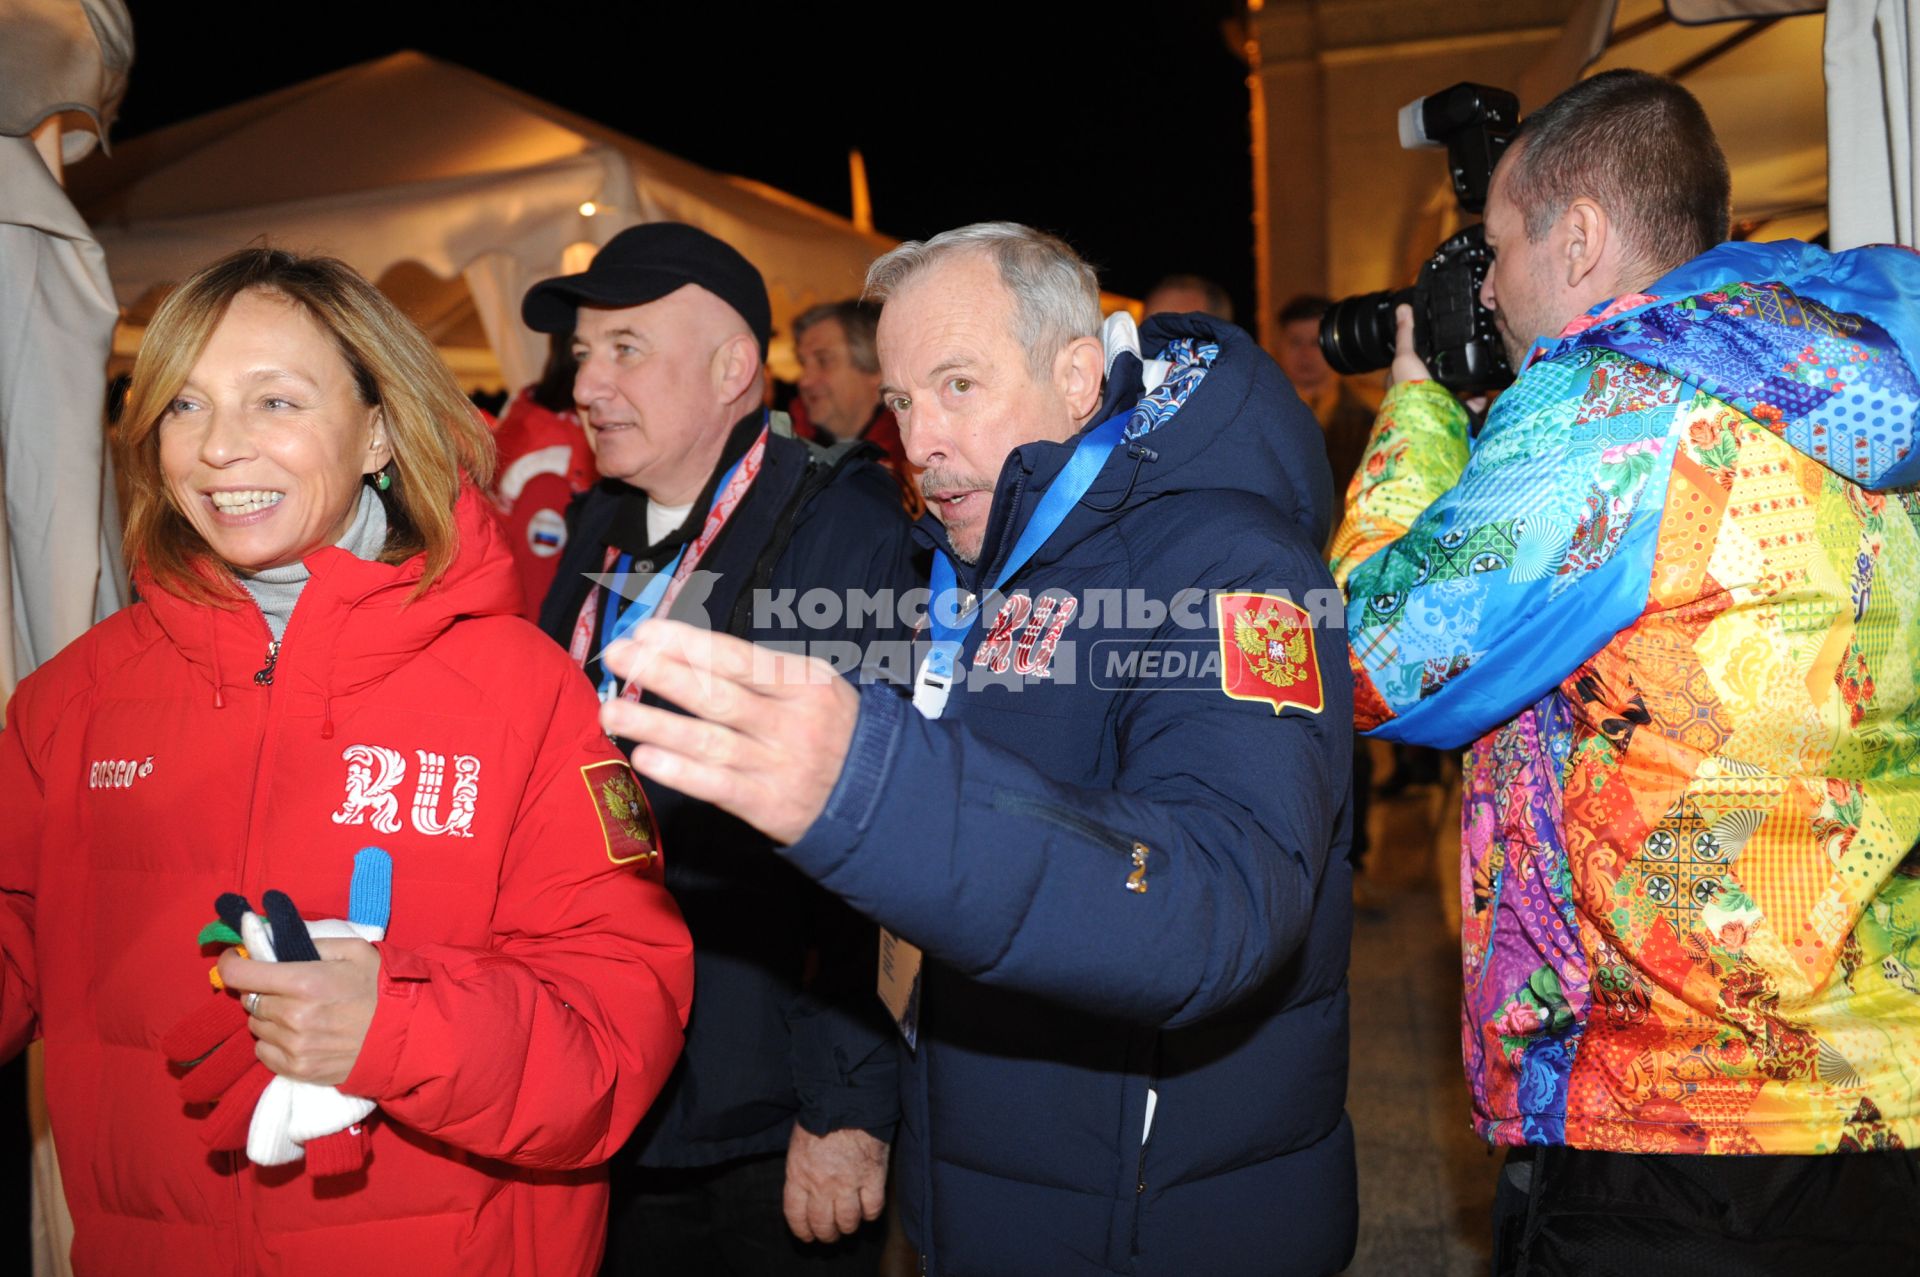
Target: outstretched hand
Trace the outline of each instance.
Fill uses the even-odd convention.
[[[612,644],[602,656],[604,666],[631,684],[679,707],[685,714],[620,698],[602,706],[600,722],[609,735],[635,741],[631,763],[639,774],[728,811],[783,845],[798,840],[820,815],[840,775],[859,712],[859,694],[824,661],[777,651],[674,621],[657,619],[639,625],[633,639]]]

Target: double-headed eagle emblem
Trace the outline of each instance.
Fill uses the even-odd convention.
[[[619,824],[623,832],[634,841],[651,845],[654,840],[646,804],[633,777],[623,771],[602,784],[601,793],[605,809]]]
[[[1232,699],[1267,702],[1276,714],[1290,706],[1315,714],[1326,708],[1311,616],[1284,596],[1235,591],[1216,595],[1221,688]]]
[[[1308,635],[1300,619],[1277,608],[1268,608],[1250,616],[1251,609],[1233,615],[1235,644],[1245,656],[1249,667],[1261,678],[1277,687],[1291,687],[1306,678],[1310,653]]]
[[[659,853],[658,832],[646,795],[625,762],[608,760],[583,766],[581,772],[605,840],[608,858],[615,864],[657,864]]]

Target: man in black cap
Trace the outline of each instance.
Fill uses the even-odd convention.
[[[570,508],[567,548],[541,614],[541,627],[569,649],[603,697],[643,697],[600,667],[600,650],[650,615],[670,615],[761,642],[849,654],[905,638],[897,608],[847,607],[853,590],[870,600],[916,586],[909,531],[890,476],[859,451],[822,454],[790,436],[763,408],[770,307],[761,274],[733,248],[689,225],[658,223],[629,228],[607,243],[586,272],[540,282],[524,298],[523,318],[536,331],[571,334],[578,367],[574,390],[603,479]],[[657,786],[649,788],[667,856],[667,879],[696,942],[696,996],[683,1061],[614,1170],[607,1272],[694,1273],[875,1272],[883,1238],[872,1222],[883,1208],[886,1159],[898,1111],[895,1046],[875,989],[876,929],[777,858],[763,835],[714,807]]]

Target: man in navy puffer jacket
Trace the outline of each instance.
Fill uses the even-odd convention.
[[[883,392],[923,478],[936,561],[931,645],[910,703],[886,687],[855,688],[815,663],[660,621],[606,654],[607,664],[690,713],[624,702],[605,707],[602,725],[634,741],[638,771],[731,810],[772,836],[785,857],[891,931],[896,1011],[914,1040],[904,1078],[897,1197],[928,1274],[1333,1273],[1351,1257],[1356,1212],[1351,1128],[1346,1118],[1350,690],[1338,599],[1320,559],[1333,493],[1316,425],[1272,361],[1238,328],[1198,315],[1158,317],[1146,327],[1144,364],[1119,320],[1103,346],[1094,273],[1058,240],[1014,225],[989,223],[902,247],[874,264],[868,291],[880,297]],[[911,1007],[897,995],[915,970],[924,950]]]

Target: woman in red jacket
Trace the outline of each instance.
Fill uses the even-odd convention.
[[[78,1273],[589,1274],[597,1264],[607,1208],[601,1162],[622,1145],[676,1059],[691,995],[690,941],[664,887],[644,796],[596,725],[594,700],[560,651],[520,618],[513,565],[479,490],[492,468],[490,441],[424,336],[344,264],[255,248],[221,260],[177,288],[148,328],[123,422],[128,552],[143,601],[101,623],[19,686],[0,744],[0,1055],[44,1037],[48,1104],[74,1226]],[[356,853],[372,844],[391,857],[391,911],[379,944],[336,924],[315,929],[318,960],[267,962],[266,943],[220,953],[196,947],[218,894],[284,892],[308,919],[348,919]],[[214,1054],[170,1065],[160,1046],[176,1025],[221,1021],[235,1028]],[[278,1104],[295,1094],[346,1119],[303,1151]],[[270,946],[291,959],[297,925],[281,915]]]

